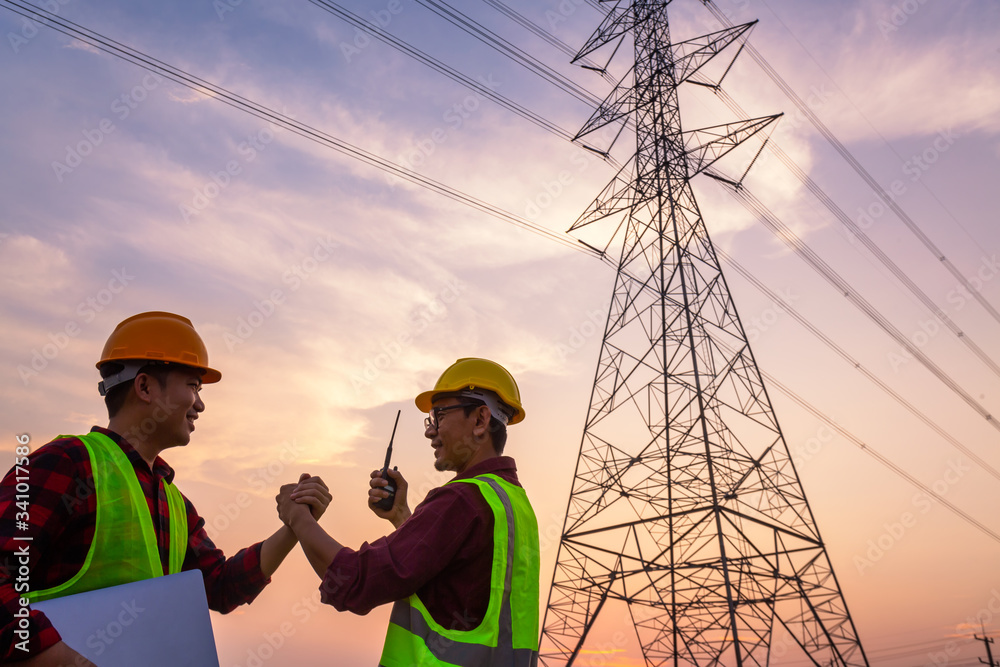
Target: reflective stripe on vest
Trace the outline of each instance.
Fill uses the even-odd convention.
[[[536,519],[523,489],[492,475],[483,475],[475,478],[448,482],[476,484],[493,511],[494,522],[491,594],[486,614],[478,627],[470,630],[447,629],[435,622],[417,595],[395,602],[392,612],[380,663],[384,667],[484,667],[489,666],[534,667],[538,659],[539,544]]]
[[[98,431],[79,436],[59,436],[60,438],[75,437],[82,441],[88,450],[94,482],[93,491],[96,495],[95,532],[85,560],[78,573],[66,582],[48,589],[30,592],[26,597],[32,602],[51,599],[164,575],[150,511],[131,462],[118,444]],[[174,485],[164,482],[169,512],[169,528],[170,538],[168,571],[172,574],[180,572],[186,552],[188,533],[187,518],[183,498]]]

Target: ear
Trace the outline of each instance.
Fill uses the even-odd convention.
[[[159,390],[159,384],[155,378],[145,373],[139,373],[133,381],[133,389],[135,394],[139,401],[147,404],[151,404],[155,397],[153,392]]]
[[[477,437],[481,437],[488,432],[491,415],[489,408],[484,405],[476,407],[474,415],[475,414],[476,420],[473,428],[473,432]]]

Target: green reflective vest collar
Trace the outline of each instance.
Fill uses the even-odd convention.
[[[30,592],[26,597],[32,602],[51,599],[164,575],[148,505],[130,461],[119,445],[102,433],[92,432],[85,435],[60,437],[76,437],[83,442],[89,453],[97,502],[95,533],[84,563],[78,573],[66,582],[48,589]],[[186,551],[188,532],[186,512],[182,496],[173,484],[164,482],[169,512],[169,526],[170,540],[168,569],[170,574],[180,572]]]
[[[494,543],[490,601],[484,619],[478,627],[470,630],[447,629],[435,622],[417,595],[395,602],[392,612],[380,663],[381,667],[477,667],[496,666],[533,667],[538,659],[539,548],[537,522],[523,489],[491,474],[447,483],[472,483],[477,485],[494,514]]]

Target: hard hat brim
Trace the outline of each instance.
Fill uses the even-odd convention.
[[[429,413],[433,405],[434,396],[449,394],[457,394],[467,387],[457,387],[451,390],[445,389],[436,389],[423,392],[416,397],[414,401],[417,408],[425,413]],[[516,412],[509,418],[507,425],[513,425],[523,420],[525,416],[524,408],[518,408],[507,405]]]

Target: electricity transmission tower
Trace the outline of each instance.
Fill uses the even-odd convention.
[[[704,82],[703,67],[731,44],[742,43],[752,24],[737,26],[691,40],[671,43],[666,0],[625,0],[611,10],[576,58],[586,57],[605,44],[634,41],[635,65],[577,135],[577,139],[603,127],[635,123],[637,152],[569,231],[609,218],[623,246],[542,631],[541,664],[549,666],[573,664],[583,652],[588,635],[607,602],[627,605],[647,665],[781,665],[776,656],[805,657],[815,665],[858,666],[868,664],[787,448],[693,194],[690,180],[746,139],[765,130],[777,115],[684,133],[681,126],[678,87],[685,82]],[[780,636],[782,651],[771,649]]]

